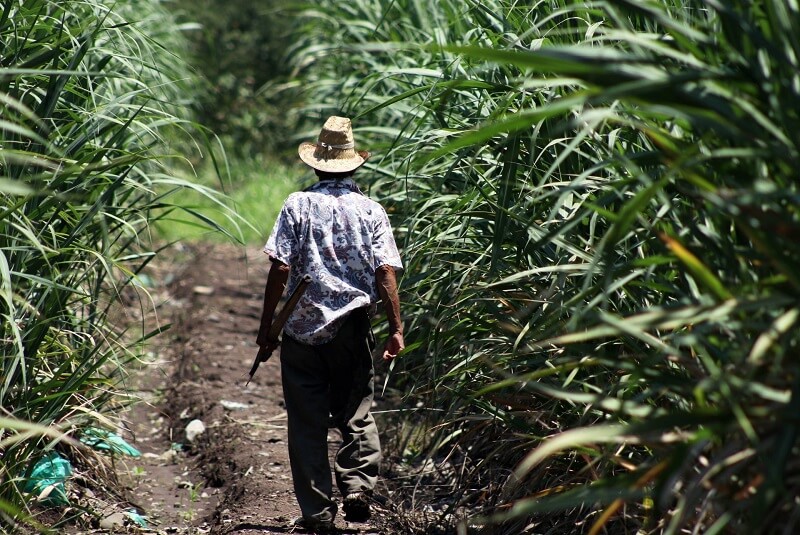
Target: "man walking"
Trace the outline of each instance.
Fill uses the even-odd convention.
[[[346,521],[365,522],[370,516],[370,497],[377,480],[381,453],[377,427],[370,411],[373,398],[372,333],[369,319],[380,298],[391,329],[383,351],[383,359],[390,362],[405,347],[395,271],[403,268],[385,210],[361,192],[351,177],[370,155],[364,151],[356,151],[350,119],[331,116],[324,124],[316,143],[302,143],[298,150],[301,160],[314,169],[320,181],[304,191],[288,196],[264,249],[272,262],[266,285],[263,310],[257,342],[260,356],[268,356],[279,343],[267,334],[276,308],[286,285],[291,292],[306,273],[313,279],[285,325],[282,338],[281,363],[283,388],[288,418],[288,444],[294,489],[303,516],[294,522],[300,527],[320,532],[332,528],[338,506],[332,498],[332,481],[327,446],[327,428],[338,427],[343,439],[335,458],[336,483],[342,495]]]

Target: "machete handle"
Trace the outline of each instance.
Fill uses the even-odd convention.
[[[268,333],[268,340],[276,341],[276,348],[278,344],[278,339],[286,322],[302,296],[313,279],[310,274],[305,274],[300,280],[281,310],[270,326]],[[261,362],[266,362],[271,356],[275,348],[263,357],[260,350],[256,356],[250,371],[249,376],[245,386],[249,384],[257,370]]]
[[[281,333],[286,322],[310,283],[312,282],[312,278],[309,274],[305,274],[300,280],[285,304],[269,328],[268,335],[268,340],[278,340]]]

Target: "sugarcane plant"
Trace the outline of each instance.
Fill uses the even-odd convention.
[[[487,526],[494,533],[562,533],[637,530],[646,533],[790,532],[800,521],[797,436],[800,401],[800,368],[797,363],[800,217],[796,174],[800,163],[800,19],[797,2],[696,0],[593,2],[363,2],[306,11],[296,53],[316,106],[306,113],[336,111],[356,116],[357,136],[378,152],[369,165],[371,191],[386,201],[402,239],[406,270],[403,280],[409,349],[398,377],[410,398],[436,411],[409,410],[409,421],[437,432],[401,434],[418,442],[409,450],[432,459],[464,459],[440,503],[440,521]]]
[[[190,124],[180,104],[191,98],[191,75],[177,55],[181,42],[180,32],[157,1],[113,5],[97,0],[68,1],[16,0],[3,3],[0,13],[0,283],[3,352],[0,374],[0,524],[22,529],[20,522],[30,518],[39,497],[24,491],[33,467],[43,455],[75,446],[84,426],[111,426],[108,413],[121,406],[123,390],[120,385],[126,363],[143,351],[140,343],[163,327],[148,333],[114,327],[108,320],[109,311],[127,286],[137,282],[138,275],[156,253],[148,232],[151,222],[175,209],[172,199],[188,187],[213,197],[212,191],[172,177],[165,162],[194,149],[185,141],[192,130],[202,147],[204,134]]]

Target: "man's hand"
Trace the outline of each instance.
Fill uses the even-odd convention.
[[[279,344],[279,341],[275,340],[268,340],[265,344],[260,346],[257,354],[257,358],[262,362],[266,362]]]
[[[270,357],[279,344],[279,340],[272,340],[268,339],[264,343],[259,342],[259,349],[253,363],[245,386],[248,386],[259,366],[260,362],[266,362]]]
[[[403,334],[398,332],[390,336],[386,342],[384,347],[383,358],[384,361],[390,362],[405,348]]]

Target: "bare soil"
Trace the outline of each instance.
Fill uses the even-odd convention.
[[[158,315],[159,325],[171,324],[171,328],[152,343],[152,362],[130,379],[141,399],[125,415],[129,431],[125,437],[144,455],[115,461],[123,491],[115,510],[135,510],[146,517],[147,529],[134,528],[129,521],[109,528],[109,520],[91,532],[210,533],[214,534],[305,533],[290,526],[290,522],[300,514],[293,494],[286,440],[286,421],[277,351],[270,361],[263,363],[249,386],[244,386],[256,350],[255,341],[269,263],[258,248],[243,248],[230,245],[203,245],[167,250],[166,260],[148,269],[153,281],[150,303],[132,302],[126,321],[140,321],[140,316]],[[369,524],[346,523],[339,514],[335,524],[340,533],[363,534],[399,533],[396,528],[389,528],[391,512],[377,503]],[[197,419],[206,429],[193,440],[187,439],[186,427]],[[332,430],[328,440],[332,452],[338,444],[338,433]],[[383,485],[377,491],[383,496],[391,494]]]

